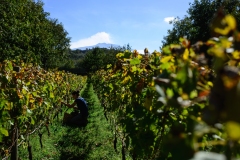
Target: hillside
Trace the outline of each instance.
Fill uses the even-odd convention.
[[[108,48],[106,49],[113,48],[120,48],[121,46],[116,44],[104,43],[98,43],[98,44],[90,46],[86,46],[77,48],[73,48],[72,50],[78,50],[76,49],[81,50],[83,50],[92,49],[97,47],[102,48]]]

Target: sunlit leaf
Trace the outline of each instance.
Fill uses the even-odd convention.
[[[225,126],[228,137],[233,140],[239,140],[240,138],[240,124],[236,122],[230,121],[226,123],[226,126]]]
[[[236,21],[236,19],[231,15],[229,14],[225,16],[225,20],[228,25],[229,28],[233,30],[236,29],[237,24]]]
[[[112,67],[112,65],[110,64],[108,64],[107,67],[108,68]]]
[[[23,87],[22,91],[23,95],[25,95],[29,92],[28,91],[27,87]]]
[[[31,124],[34,125],[35,123],[34,119],[31,117]]]
[[[168,98],[172,98],[174,95],[174,93],[172,89],[168,88],[166,91],[167,96]]]
[[[171,51],[170,46],[167,46],[163,48],[163,53],[166,54],[171,54]]]
[[[54,93],[52,92],[50,92],[50,98],[54,98]]]
[[[6,136],[9,136],[8,130],[4,128],[0,128],[0,133],[1,133]]]
[[[184,60],[188,60],[189,54],[189,50],[187,49],[186,48],[183,54],[183,58]]]
[[[234,51],[232,54],[233,58],[236,59],[240,59],[240,52],[238,51]]]
[[[142,59],[142,55],[138,55],[137,58],[141,60]]]
[[[136,65],[140,64],[141,61],[137,58],[133,58],[135,59],[131,59],[130,62],[131,65]]]
[[[161,61],[162,63],[166,63],[170,61],[173,57],[171,56],[166,56],[162,58],[161,57]]]
[[[218,47],[213,47],[209,49],[208,52],[209,54],[215,56],[219,58],[224,59],[226,58],[224,50],[224,48]]]
[[[136,72],[137,71],[137,67],[136,66],[132,66],[131,68],[131,72]]]

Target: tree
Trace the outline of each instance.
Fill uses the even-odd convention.
[[[104,60],[105,54],[103,50],[97,47],[87,52],[83,60],[82,65],[84,66],[82,66],[86,71],[87,72],[93,72],[98,70],[102,68],[104,68]]]
[[[131,52],[132,50],[132,48],[129,43],[128,44],[123,46],[122,48],[122,52],[123,51],[127,50]]]
[[[229,13],[233,15],[236,19],[238,24],[240,23],[240,1],[238,0],[195,0],[191,5],[190,3],[190,7],[187,11],[188,15],[184,16],[183,20],[178,18],[173,21],[172,20],[173,28],[170,30],[168,30],[168,35],[164,37],[162,42],[164,46],[173,43],[177,43],[179,42],[179,38],[185,36],[192,42],[190,43],[195,43],[199,40],[205,41],[211,37],[211,35],[209,29],[209,25],[213,18],[217,10],[221,7],[223,7],[225,12],[228,14]],[[240,26],[238,26],[238,29],[240,29]]]
[[[29,62],[36,63],[41,65],[45,68],[52,68],[58,66],[61,61],[67,56],[66,52],[69,47],[70,38],[67,37],[68,33],[64,30],[63,25],[59,23],[57,19],[51,19],[48,17],[50,13],[44,12],[43,7],[44,4],[40,1],[24,0],[18,1],[7,0],[1,1],[0,10],[0,61],[8,59],[16,59],[21,60],[25,62]]]
[[[45,33],[48,38],[47,40],[46,37],[42,36],[43,37],[39,37],[39,41],[43,43],[46,43],[47,41],[47,45],[41,47],[46,51],[40,50],[38,52],[40,57],[40,61],[44,68],[53,68],[61,65],[68,55],[68,50],[70,46],[69,44],[70,42],[70,38],[67,38],[68,33],[67,33],[60,22],[59,24],[57,19],[47,19],[46,25],[42,27],[45,28],[46,32],[47,33]]]
[[[107,64],[115,65],[113,64],[115,64],[117,60],[116,55],[124,50],[122,49],[124,48],[111,48],[109,49],[104,49],[106,54],[105,55],[104,60],[103,58],[104,64],[105,64],[104,69],[107,69]]]
[[[123,50],[123,48],[108,48],[110,49],[104,48],[99,48],[97,47],[90,50],[88,50],[82,61],[79,60],[77,64],[77,68],[80,69],[82,69],[83,68],[87,73],[92,72],[94,72],[100,69],[107,69],[107,65],[110,64],[114,65],[117,60],[115,56]]]
[[[168,30],[168,36],[166,36],[162,39],[165,39],[162,41],[163,45],[164,46],[168,44],[175,44],[179,42],[179,38],[185,36],[188,38],[193,35],[194,35],[195,32],[197,32],[196,28],[191,27],[191,19],[188,17],[186,16],[182,19],[178,18],[174,18],[176,19],[170,23],[174,25],[173,26],[172,30]]]

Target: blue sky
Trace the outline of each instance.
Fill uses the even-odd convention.
[[[163,37],[167,35],[167,30],[173,27],[167,22],[174,17],[182,17],[187,14],[187,9],[189,8],[189,4],[195,0],[42,0],[44,3],[44,10],[50,13],[50,18],[57,18],[64,26],[71,38],[71,48],[74,48],[94,45],[98,43],[110,43],[117,44],[121,46],[125,45],[129,43],[132,49],[136,49],[140,52],[143,52],[144,48],[148,48],[151,53],[155,50],[159,51]]]

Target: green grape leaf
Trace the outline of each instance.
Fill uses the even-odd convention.
[[[0,128],[0,133],[1,133],[6,136],[9,136],[8,130],[7,130],[4,128]]]
[[[133,58],[135,59],[131,59],[130,62],[131,65],[137,65],[141,63],[141,62],[142,61],[137,58]]]

